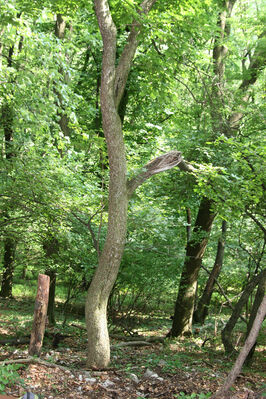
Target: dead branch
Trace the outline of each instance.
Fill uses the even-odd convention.
[[[185,162],[182,157],[181,152],[177,151],[171,151],[158,157],[152,160],[143,167],[140,173],[139,173],[134,177],[130,180],[129,180],[127,184],[129,198],[133,194],[137,187],[144,183],[148,179],[152,176],[161,172],[166,171],[173,168],[173,167],[178,166],[180,170],[188,172],[195,172],[196,170],[192,165]]]
[[[38,358],[32,357],[27,357],[29,358],[15,359],[9,360],[5,360],[0,362],[0,367],[1,365],[3,366],[7,364],[33,364],[39,364],[48,367],[55,368],[59,368],[60,370],[67,371],[69,370],[69,368],[53,363],[51,363],[47,361],[42,360]]]

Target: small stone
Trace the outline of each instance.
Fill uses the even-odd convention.
[[[130,376],[129,374],[131,380],[135,383],[138,384],[140,381],[136,374],[132,373],[130,373]]]
[[[113,383],[115,382],[113,382],[108,379],[104,382],[105,383],[99,384],[104,388],[108,388],[116,384]]]
[[[85,378],[85,382],[86,382],[92,385],[95,384],[97,380],[95,379],[97,378]]]
[[[83,376],[80,374],[78,377],[79,381],[83,381]]]
[[[160,360],[158,363],[158,366],[163,367],[167,365],[167,362],[165,360],[161,359]]]
[[[147,368],[144,374],[144,377],[147,378],[158,378],[158,374]]]

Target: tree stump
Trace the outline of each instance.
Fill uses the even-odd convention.
[[[49,287],[50,277],[46,275],[39,274],[38,279],[38,287],[36,299],[35,304],[34,314],[34,318],[31,336],[28,354],[32,356],[35,355],[40,356],[43,340],[45,329],[46,320],[48,304],[49,292]]]

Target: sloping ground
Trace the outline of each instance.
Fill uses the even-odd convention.
[[[204,337],[199,337],[189,340],[167,341],[143,347],[138,347],[131,346],[119,347],[120,340],[113,340],[112,361],[108,370],[94,371],[86,369],[86,333],[82,330],[71,326],[67,331],[68,337],[63,339],[58,348],[52,349],[52,341],[46,339],[41,358],[43,364],[22,362],[28,357],[27,350],[28,345],[0,345],[0,361],[20,360],[23,365],[18,371],[24,382],[17,382],[5,389],[6,393],[18,397],[28,390],[37,394],[43,399],[98,398],[102,399],[109,398],[146,398],[150,399],[161,398],[170,398],[205,399],[212,393],[216,392],[232,365],[232,360],[225,357],[216,338],[211,337],[202,348]],[[266,386],[266,381],[263,377],[266,371],[263,361],[263,347],[258,346],[252,366],[243,370],[236,382],[232,394],[235,399],[244,399],[261,398]],[[22,332],[26,335],[30,332],[30,314],[23,314],[22,309],[17,309],[16,317],[13,312],[11,320],[7,305],[0,313],[0,339],[8,338]],[[159,330],[147,331],[144,335],[163,335],[164,331]]]
[[[5,392],[19,397],[26,389],[40,395],[42,399],[62,398],[118,398],[175,398],[186,395],[199,394],[204,398],[203,394],[214,393],[222,382],[228,369],[218,354],[214,363],[213,358],[213,353],[208,351],[197,353],[191,352],[189,358],[184,352],[169,348],[165,349],[160,344],[145,348],[138,349],[126,348],[120,349],[113,356],[113,361],[110,369],[103,371],[90,371],[85,369],[84,359],[85,347],[83,351],[72,349],[70,344],[68,348],[61,348],[57,351],[48,351],[42,355],[42,359],[52,362],[65,367],[65,369],[38,364],[26,364],[24,369],[20,369],[20,375],[24,380],[24,384],[15,384]],[[237,398],[260,398],[266,381],[262,377],[262,365],[256,364],[252,370],[243,372],[237,380],[235,388],[238,393]],[[1,360],[25,358],[27,354],[27,347],[21,349],[1,348],[0,355]]]

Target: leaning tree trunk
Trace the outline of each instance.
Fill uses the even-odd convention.
[[[225,352],[228,354],[234,353],[235,349],[232,343],[232,332],[234,328],[237,321],[241,314],[241,310],[248,300],[249,297],[259,282],[262,277],[264,272],[262,270],[262,272],[254,277],[253,278],[247,285],[244,290],[241,296],[232,313],[232,314],[223,330],[221,335],[223,344],[225,349]]]
[[[228,393],[235,380],[239,374],[246,359],[252,347],[254,346],[262,324],[266,314],[266,294],[261,303],[257,312],[256,317],[253,324],[249,334],[241,351],[235,362],[233,367],[228,375],[224,384],[218,391],[216,394],[211,397],[211,399],[218,399],[228,398]]]
[[[171,332],[171,336],[176,337],[180,335],[190,335],[192,332],[192,322],[197,284],[198,276],[202,261],[203,256],[208,242],[208,237],[216,214],[213,209],[214,202],[204,197],[201,202],[192,235],[192,237],[187,246],[185,261],[179,287],[178,297],[175,306],[175,310]]]
[[[266,269],[265,269],[259,282],[254,302],[251,311],[249,321],[247,327],[246,338],[247,338],[250,332],[257,314],[259,307],[263,300],[265,294],[266,284]],[[245,362],[248,366],[251,363],[252,359],[256,346],[256,341],[255,343],[251,349],[245,361]]]
[[[203,324],[208,313],[209,306],[214,288],[215,282],[219,275],[222,267],[224,255],[225,243],[226,225],[226,221],[223,221],[222,226],[222,233],[218,241],[217,251],[215,260],[213,268],[208,279],[203,293],[198,303],[196,311],[194,312],[193,319],[195,322]]]

